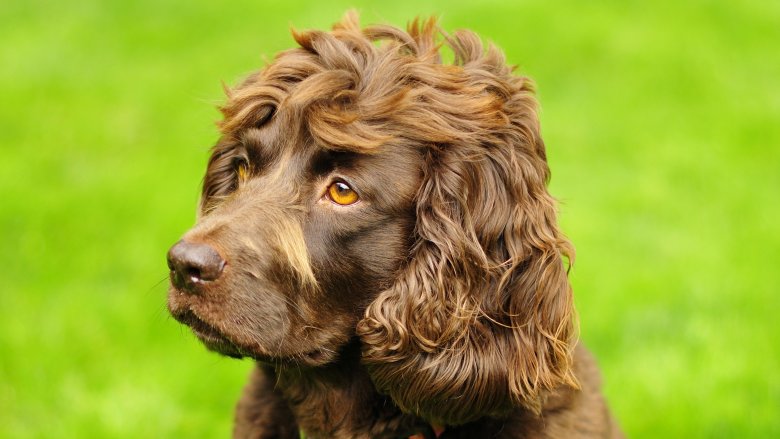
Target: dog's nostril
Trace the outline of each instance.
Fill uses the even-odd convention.
[[[200,269],[199,269],[195,267],[187,267],[186,270],[186,277],[191,280],[196,282],[197,281],[203,280]]]
[[[199,243],[192,243],[181,239],[169,251],[167,257],[168,265],[171,271],[171,280],[176,287],[189,292],[194,292],[197,285],[203,282],[216,280],[221,274],[226,263],[217,252],[217,251],[207,244]]]

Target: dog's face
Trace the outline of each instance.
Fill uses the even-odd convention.
[[[199,222],[169,251],[172,283],[168,303],[173,316],[190,326],[208,347],[233,357],[247,356],[263,361],[315,367],[336,360],[340,348],[354,338],[360,341],[362,360],[379,391],[389,394],[402,409],[439,423],[454,424],[505,412],[519,405],[537,409],[543,392],[565,383],[576,385],[570,369],[574,330],[571,293],[562,259],[574,253],[557,226],[555,202],[545,188],[549,174],[530,80],[512,75],[496,48],[485,49],[474,33],[458,32],[443,41],[454,51],[455,65],[442,65],[436,22],[414,22],[407,32],[382,25],[361,29],[355,17],[349,15],[330,32],[293,33],[301,47],[280,54],[269,66],[229,92],[221,124],[222,138],[214,148],[205,177]]]
[[[419,150],[404,144],[385,145],[369,154],[330,150],[317,143],[285,108],[276,108],[273,115],[258,125],[240,128],[224,137],[215,148],[205,181],[207,186],[204,211],[197,224],[171,249],[172,281],[168,307],[176,318],[189,325],[208,347],[230,356],[246,356],[269,361],[292,361],[313,365],[331,362],[341,346],[354,336],[354,328],[369,300],[390,286],[408,249],[414,220],[413,198],[421,180]],[[209,263],[222,266],[218,275],[204,275]],[[214,252],[212,261],[199,255],[203,252]],[[221,182],[231,182],[224,187],[210,187]]]

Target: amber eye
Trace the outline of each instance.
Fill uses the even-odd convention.
[[[248,174],[249,173],[247,164],[243,161],[239,163],[238,162],[236,170],[239,182],[243,182],[247,180]]]
[[[353,204],[358,201],[359,197],[357,193],[346,183],[342,181],[337,181],[328,186],[328,195],[331,200],[337,204],[342,205],[348,205]]]

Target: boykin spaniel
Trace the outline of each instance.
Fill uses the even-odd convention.
[[[470,31],[442,32],[435,19],[413,21],[406,30],[384,25],[361,27],[356,13],[349,13],[329,31],[292,32],[299,47],[279,53],[270,64],[227,92],[218,141],[208,162],[197,223],[168,253],[171,281],[167,307],[210,349],[233,358],[249,357],[257,364],[237,406],[234,438],[345,438],[586,438],[622,436],[600,395],[599,373],[591,356],[576,340],[575,315],[567,272],[574,250],[556,223],[556,203],[546,189],[550,174],[540,133],[533,82],[512,72],[500,51]],[[443,62],[442,48],[453,62]]]

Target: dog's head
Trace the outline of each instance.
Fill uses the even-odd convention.
[[[205,177],[198,223],[169,251],[172,281],[168,308],[211,348],[228,355],[314,367],[335,361],[341,348],[359,336],[364,361],[377,387],[404,409],[440,423],[460,423],[485,415],[498,415],[519,404],[536,409],[545,390],[574,381],[570,368],[574,332],[572,298],[563,260],[574,253],[557,226],[555,202],[546,189],[549,174],[530,80],[512,75],[500,52],[492,46],[484,49],[478,37],[466,30],[441,38],[434,20],[412,23],[407,32],[389,26],[360,27],[354,14],[348,14],[330,33],[314,31],[293,34],[300,47],[280,54],[266,68],[229,92],[221,124],[222,137],[213,150]],[[453,49],[454,64],[443,64],[438,50],[442,44]]]

